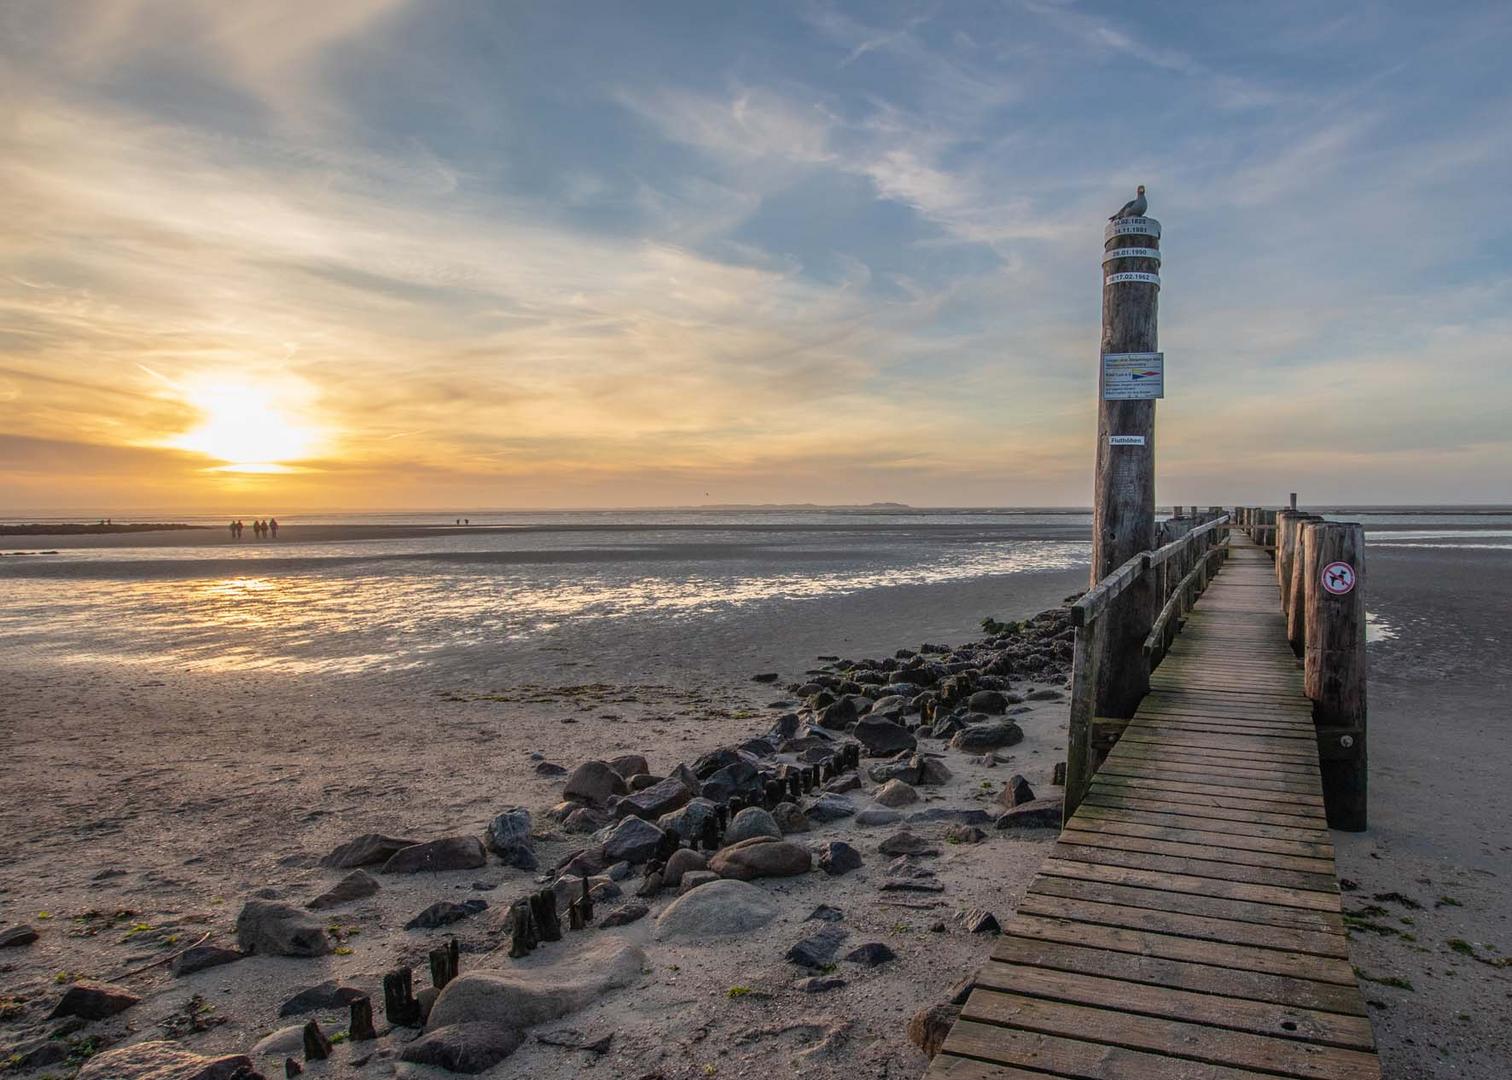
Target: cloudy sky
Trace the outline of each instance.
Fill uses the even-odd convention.
[[[923,505],[1087,504],[1090,500],[1103,219],[1144,183],[1165,230],[1161,332],[1169,394],[1158,410],[1160,502],[1226,501],[1477,502],[1512,502],[1512,84],[1512,5],[1340,3],[766,3],[516,4],[454,0],[15,0],[0,7],[0,512],[26,508],[240,510],[903,501]]]

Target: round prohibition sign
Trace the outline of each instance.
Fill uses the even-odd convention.
[[[1321,572],[1321,584],[1325,591],[1332,595],[1339,596],[1347,595],[1355,588],[1357,580],[1355,568],[1346,562],[1335,561],[1326,565]]]

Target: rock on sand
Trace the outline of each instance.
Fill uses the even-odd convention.
[[[311,957],[324,955],[332,951],[332,944],[321,922],[300,909],[278,902],[254,899],[246,901],[237,919],[237,945],[245,952],[279,956]]]
[[[76,1080],[237,1080],[241,1077],[254,1075],[252,1060],[244,1055],[229,1055],[211,1058],[189,1052],[174,1043],[163,1041],[147,1041],[99,1054],[88,1061],[77,1075]]]
[[[640,948],[617,936],[608,936],[584,946],[576,955],[542,967],[517,966],[505,970],[466,972],[447,984],[434,1004],[426,1028],[431,1033],[448,1026],[478,1023],[522,1030],[580,1010],[610,990],[628,985],[639,977],[646,957]]]
[[[705,884],[678,898],[658,918],[655,933],[656,940],[691,940],[744,933],[765,926],[775,918],[779,910],[777,902],[760,888],[739,880],[725,879]]]

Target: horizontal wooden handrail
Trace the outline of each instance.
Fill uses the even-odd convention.
[[[1149,552],[1141,552],[1102,579],[1070,607],[1073,626],[1085,626],[1096,620],[1118,596],[1142,576],[1148,565]]]
[[[1136,582],[1149,570],[1170,560],[1205,535],[1228,526],[1230,520],[1229,515],[1222,515],[1158,549],[1138,554],[1106,576],[1071,606],[1071,619],[1074,626],[1086,626],[1096,620],[1120,594]]]
[[[1188,545],[1197,539],[1209,533],[1225,527],[1229,524],[1229,515],[1223,515],[1196,528],[1182,536],[1149,553],[1149,565],[1153,567],[1161,565],[1177,555]]]
[[[1150,632],[1143,644],[1143,654],[1149,658],[1162,649],[1167,625],[1182,604],[1186,591],[1206,569],[1207,564],[1223,550],[1215,547],[1202,556],[1195,567],[1177,583],[1153,624]]]

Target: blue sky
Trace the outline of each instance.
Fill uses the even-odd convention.
[[[249,496],[290,506],[635,505],[760,501],[1083,504],[1090,501],[1102,220],[1144,183],[1165,230],[1161,333],[1169,374],[1157,424],[1161,502],[1256,501],[1512,501],[1512,313],[1506,196],[1512,169],[1512,8],[1504,4],[1079,4],[1035,0],[972,4],[514,4],[387,0],[263,0],[80,0],[0,9],[0,86],[13,109],[0,129],[0,498],[13,506],[233,505]],[[227,434],[239,419],[278,467],[256,476],[222,470],[253,452]]]

